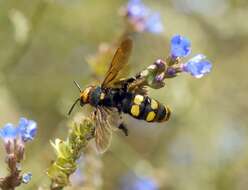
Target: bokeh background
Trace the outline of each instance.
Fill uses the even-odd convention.
[[[166,81],[167,86],[159,90],[150,90],[149,95],[169,105],[173,111],[173,115],[168,123],[159,124],[151,124],[125,117],[131,135],[126,137],[120,132],[115,133],[111,147],[105,154],[88,160],[93,166],[91,175],[96,186],[91,189],[120,189],[123,184],[123,177],[132,172],[147,176],[153,179],[160,189],[179,190],[235,190],[245,190],[248,186],[248,119],[247,115],[248,105],[247,61],[248,57],[248,2],[244,0],[207,0],[203,1],[191,0],[164,0],[150,1],[146,0],[145,4],[160,13],[165,30],[162,34],[141,33],[134,36],[134,48],[130,61],[130,76],[144,68],[158,58],[166,58],[169,52],[169,41],[172,35],[179,34],[186,36],[191,40],[193,49],[192,54],[205,53],[214,65],[211,73],[201,79],[196,79],[186,74]],[[72,118],[65,115],[74,100],[79,94],[72,81],[77,79],[83,88],[92,82],[92,76],[93,70],[86,60],[97,52],[100,44],[104,42],[110,43],[118,39],[125,27],[123,19],[118,12],[121,6],[125,5],[127,1],[117,0],[13,0],[0,0],[0,126],[8,122],[17,123],[20,115],[38,121],[38,134],[35,140],[27,146],[26,158],[23,164],[23,169],[33,172],[33,178],[29,185],[24,185],[18,189],[38,189],[39,186],[48,187],[50,182],[46,175],[46,170],[55,156],[48,140],[59,138],[65,139],[68,131],[67,124]],[[4,163],[4,151],[1,147],[0,154],[0,176],[6,175],[6,167]],[[80,181],[88,175],[86,170],[82,170],[82,177],[76,179]],[[78,105],[75,112],[83,111]],[[68,189],[83,189],[79,187],[69,187]]]

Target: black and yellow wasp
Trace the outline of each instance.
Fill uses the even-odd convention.
[[[100,86],[91,85],[83,90],[81,90],[78,84],[74,81],[80,91],[80,96],[70,108],[69,115],[78,101],[82,107],[83,106],[88,103],[96,109],[92,113],[92,119],[95,123],[95,128],[94,133],[97,150],[102,153],[107,149],[110,143],[112,135],[112,130],[119,128],[127,135],[127,130],[121,119],[121,114],[126,113],[137,119],[144,120],[148,122],[160,122],[167,121],[170,116],[170,109],[166,106],[153,99],[148,96],[144,86],[140,85],[137,82],[139,74],[130,78],[119,80],[117,76],[126,64],[130,55],[132,48],[132,40],[128,38],[121,43],[114,56],[105,78]]]

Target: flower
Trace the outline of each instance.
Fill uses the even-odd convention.
[[[9,142],[7,141],[12,140],[16,138],[18,133],[18,129],[12,124],[11,123],[7,123],[7,125],[6,123],[2,129],[0,129],[0,136],[5,142]]]
[[[37,125],[35,121],[26,119],[27,118],[20,118],[18,126],[14,126],[13,124],[9,123],[5,124],[3,128],[1,129],[0,130],[0,137],[6,142],[12,139],[15,139],[19,137],[22,141],[26,142],[33,139],[35,137],[37,129]]]
[[[32,175],[29,171],[29,173],[25,173],[21,176],[21,161],[23,160],[25,151],[25,142],[33,139],[36,133],[36,127],[37,125],[35,121],[29,120],[25,118],[20,118],[19,124],[16,126],[10,123],[5,124],[3,128],[0,129],[0,136],[3,140],[4,142],[4,146],[6,153],[6,162],[8,166],[10,173],[9,175],[3,178],[2,179],[1,183],[4,184],[9,184],[5,187],[12,189],[14,189],[22,183],[28,184],[32,177]]]
[[[122,178],[121,182],[120,187],[121,190],[157,190],[159,189],[158,185],[154,180],[153,178],[142,176],[138,176],[133,173],[130,173],[128,174]]]
[[[75,172],[70,176],[70,181],[73,187],[74,186],[82,186],[85,181],[84,171],[83,173],[82,168],[77,168]]]
[[[32,177],[32,173],[28,172],[29,173],[24,173],[22,176],[22,182],[26,184],[27,184],[31,181]]]
[[[127,13],[126,13],[129,18],[142,18],[146,17],[149,13],[151,11],[140,1],[142,0],[130,0],[127,5],[126,9]]]
[[[169,67],[166,72],[167,75],[172,77],[175,76],[176,76],[177,72],[175,68],[171,67]]]
[[[175,58],[180,57],[185,57],[189,55],[191,51],[191,44],[189,40],[187,38],[180,35],[176,35],[172,37],[171,42],[171,56]]]
[[[163,32],[164,28],[163,29],[163,24],[162,24],[160,15],[159,13],[155,13],[153,14],[147,18],[145,26],[145,30],[152,33],[159,33]]]
[[[130,0],[124,10],[124,15],[127,17],[128,21],[136,32],[144,32],[144,31],[158,34],[159,33],[163,32],[163,26],[159,13],[151,11],[141,0]]]
[[[37,123],[35,121],[26,119],[27,118],[20,118],[19,123],[19,129],[20,135],[22,139],[24,142],[28,141],[33,140],[34,136],[35,137],[37,130]]]
[[[156,68],[157,72],[161,72],[165,70],[166,66],[165,60],[164,62],[162,59],[157,59],[154,63],[155,67],[156,66],[155,70]]]
[[[183,71],[190,73],[193,76],[197,78],[201,78],[202,77],[211,71],[212,65],[210,62],[211,61],[206,60],[206,56],[201,54],[199,54],[192,58],[184,64],[182,65]]]

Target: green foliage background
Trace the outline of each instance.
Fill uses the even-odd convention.
[[[173,113],[170,122],[161,124],[149,124],[125,116],[131,134],[126,138],[120,131],[116,133],[109,151],[101,157],[103,164],[101,170],[103,184],[101,189],[118,189],[118,179],[129,170],[140,170],[156,178],[162,189],[188,190],[247,189],[248,165],[248,116],[248,85],[247,81],[248,37],[248,3],[244,0],[224,0],[219,4],[212,0],[204,1],[201,7],[206,11],[183,11],[185,1],[181,0],[173,1],[166,0],[146,1],[146,3],[160,12],[165,26],[165,31],[163,35],[155,35],[147,33],[137,34],[134,39],[134,49],[130,61],[131,75],[146,67],[158,58],[165,58],[168,54],[169,39],[174,34],[183,34],[192,40],[193,54],[201,52],[207,55],[213,64],[213,70],[208,76],[197,80],[187,75],[182,75],[176,79],[168,80],[165,88],[158,90],[151,90],[150,95],[172,107]],[[0,125],[10,122],[17,123],[20,116],[31,118],[38,122],[38,135],[35,141],[27,146],[26,160],[23,164],[24,170],[30,170],[33,174],[33,179],[31,183],[18,189],[37,189],[39,185],[48,186],[49,182],[45,172],[54,156],[49,140],[56,137],[65,138],[68,130],[67,125],[70,119],[66,114],[73,101],[79,94],[71,81],[78,80],[83,88],[92,82],[91,69],[86,60],[90,55],[94,55],[98,49],[98,45],[103,42],[112,42],[120,36],[124,27],[123,19],[118,14],[119,8],[127,2],[119,0],[18,0],[0,0]],[[4,153],[1,148],[0,176],[5,174]],[[81,107],[77,107],[75,111],[81,111]]]

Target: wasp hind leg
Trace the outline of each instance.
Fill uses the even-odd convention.
[[[116,110],[113,112],[118,114],[114,116],[118,116],[113,118],[115,119],[114,120],[118,119],[117,120],[117,122],[114,122],[115,130],[116,128],[116,127],[122,131],[125,135],[126,136],[128,136],[128,130],[126,126],[123,121],[121,107],[119,106],[121,105],[117,106],[117,110]],[[106,109],[106,111],[110,114],[111,109],[110,111],[110,109]]]
[[[118,129],[122,130],[122,132],[126,135],[124,136],[128,136],[128,127],[127,129],[126,125],[123,120],[121,110],[118,109],[119,115],[120,119],[119,117],[120,120],[120,124],[118,125]]]
[[[122,129],[122,132],[126,135],[124,136],[128,136],[128,130],[125,124],[122,122],[118,127],[121,131]]]

